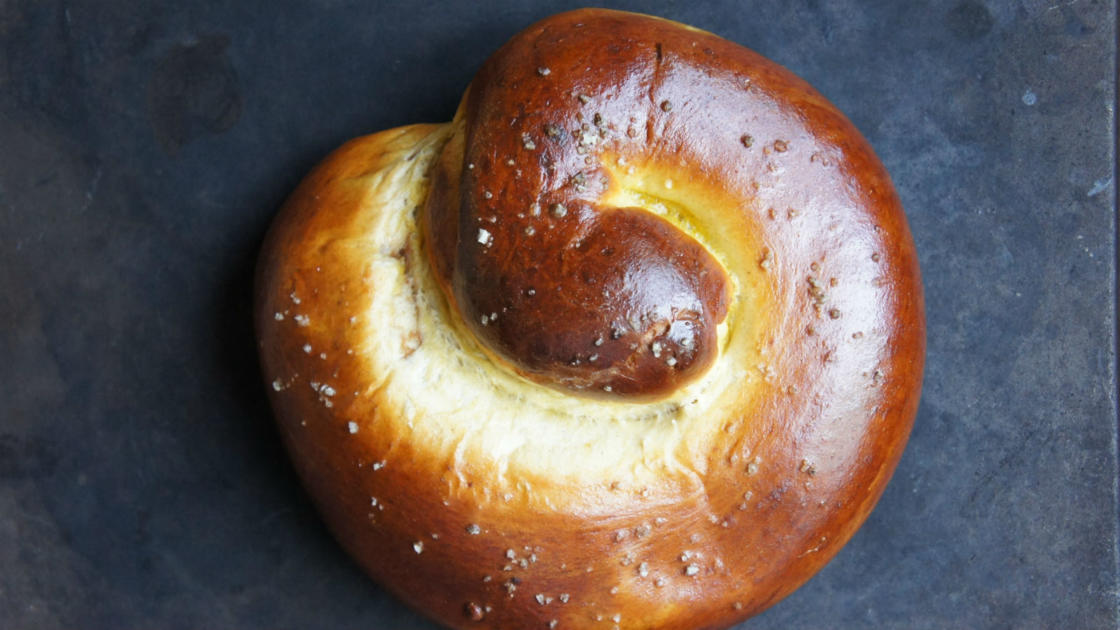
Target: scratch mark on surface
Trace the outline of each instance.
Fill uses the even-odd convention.
[[[1095,181],[1093,187],[1087,192],[1087,197],[1093,197],[1107,190],[1113,180],[1111,177],[1106,179],[1100,179]]]
[[[1048,7],[1046,11],[1049,12],[1065,7],[1069,7],[1075,5],[1080,0],[1070,0],[1066,2],[1061,3]]]
[[[96,195],[103,173],[103,169],[99,166],[96,170],[85,192],[85,201],[79,210],[79,212],[85,212],[91,205]]]

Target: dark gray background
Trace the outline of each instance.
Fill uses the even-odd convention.
[[[476,67],[505,39],[534,20],[573,5],[564,2],[432,3],[222,1],[174,2],[0,0],[0,628],[432,628],[365,579],[328,537],[280,449],[259,381],[250,324],[251,271],[264,230],[284,196],[320,157],[350,136],[412,122],[447,120]],[[760,51],[807,79],[851,116],[892,171],[918,244],[927,291],[929,355],[923,401],[908,450],[880,505],[850,545],[809,584],[746,628],[1110,628],[1118,626],[1114,132],[1116,11],[1113,2],[1083,0],[934,2],[799,0],[790,2],[618,4],[694,24]]]

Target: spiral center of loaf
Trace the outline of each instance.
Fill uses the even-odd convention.
[[[702,246],[666,220],[639,208],[606,208],[576,202],[567,207],[564,216],[527,217],[504,229],[496,222],[479,228],[479,238],[461,238],[452,285],[454,299],[471,332],[493,353],[531,380],[595,396],[650,398],[668,393],[696,376],[712,363],[717,351],[716,327],[726,313],[726,284],[722,268]]]
[[[677,225],[645,207],[642,194],[619,195],[622,185],[613,174],[626,166],[624,155],[644,155],[651,163],[668,164],[678,160],[655,136],[673,115],[671,101],[650,99],[653,90],[664,81],[662,47],[620,42],[610,68],[584,67],[585,52],[576,32],[546,31],[515,39],[483,66],[464,98],[454,122],[454,132],[432,174],[432,186],[422,218],[429,254],[440,285],[472,334],[491,357],[538,383],[591,396],[643,400],[663,397],[704,373],[718,355],[718,327],[727,315],[731,283],[725,270],[704,246]]]

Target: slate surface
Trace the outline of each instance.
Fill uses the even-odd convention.
[[[249,315],[252,264],[266,225],[284,196],[321,156],[350,136],[411,122],[447,120],[477,65],[506,38],[538,17],[575,6],[564,2],[426,3],[248,1],[157,2],[0,0],[0,588],[0,626],[7,628],[432,628],[365,579],[329,538],[285,461],[259,385]],[[876,512],[847,548],[807,586],[744,628],[1114,628],[1118,625],[1114,134],[1116,12],[1114,3],[1090,0],[905,2],[798,1],[748,3],[619,3],[705,28],[754,48],[806,78],[850,115],[875,146],[896,180],[921,254],[928,301],[929,357],[923,401],[908,451]]]

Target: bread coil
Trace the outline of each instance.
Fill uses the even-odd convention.
[[[899,200],[884,168],[855,127],[817,91],[775,63],[709,33],[658,18],[606,10],[581,10],[549,17],[516,35],[481,66],[450,123],[397,128],[352,140],[327,157],[291,194],[268,233],[258,267],[256,322],[262,367],[281,435],[305,485],[337,540],[378,583],[415,608],[451,628],[722,628],[756,614],[796,589],[831,559],[867,518],[902,454],[918,403],[924,356],[924,314],[917,257]]]

